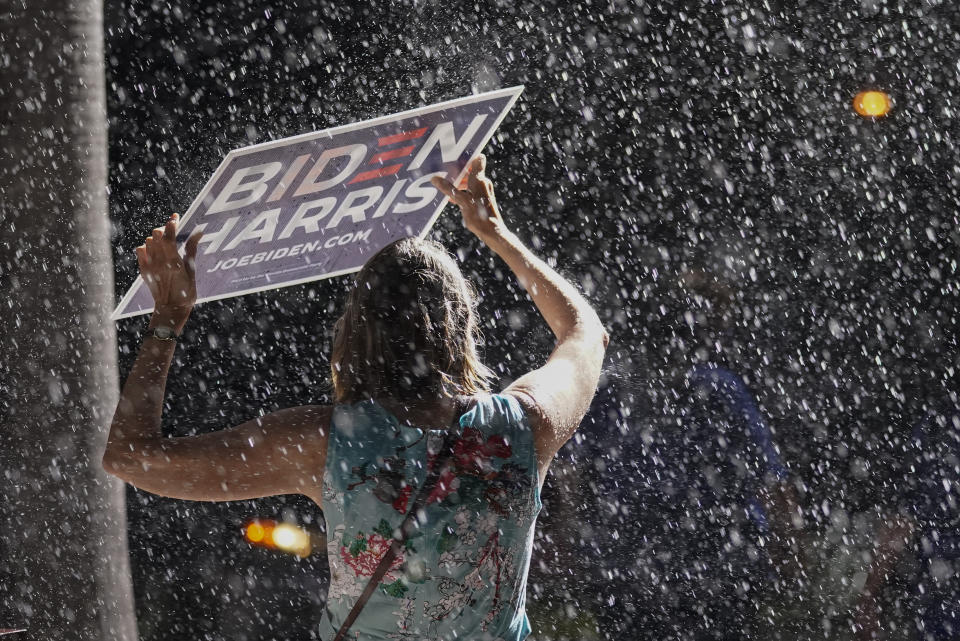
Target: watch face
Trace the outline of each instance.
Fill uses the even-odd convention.
[[[174,333],[172,329],[168,327],[163,326],[159,326],[154,329],[154,336],[161,339],[169,339],[174,338]]]

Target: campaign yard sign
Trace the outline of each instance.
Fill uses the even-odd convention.
[[[377,251],[400,237],[425,236],[444,207],[446,198],[429,183],[433,176],[443,176],[458,184],[468,163],[479,154],[524,88],[518,86],[436,104],[376,119],[233,150],[228,154],[181,219],[179,241],[183,242],[194,230],[203,230],[196,262],[198,302],[226,298],[355,272]],[[114,320],[152,312],[154,300],[140,277],[127,292],[112,315]]]

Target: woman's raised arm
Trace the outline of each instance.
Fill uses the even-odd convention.
[[[507,228],[498,208],[490,180],[484,176],[485,158],[481,156],[469,165],[467,190],[456,189],[449,181],[437,178],[433,183],[460,207],[466,226],[507,264],[531,297],[556,338],[555,348],[543,366],[517,379],[503,392],[517,397],[530,416],[535,437],[541,485],[553,456],[573,434],[586,412],[595,393],[609,337],[595,311],[572,285],[533,253]]]
[[[274,412],[231,429],[190,437],[164,438],[160,429],[166,381],[176,342],[151,334],[145,340],[124,385],[102,461],[104,470],[142,489],[171,498],[210,501],[234,500],[300,492],[318,500],[326,452],[329,407],[307,406]],[[178,253],[175,242],[178,218],[175,213],[163,228],[157,228],[137,251],[141,273],[153,296],[156,307],[150,323],[151,330],[162,326],[176,336],[180,335],[196,300],[194,261],[200,234],[196,234],[187,241],[184,260]]]

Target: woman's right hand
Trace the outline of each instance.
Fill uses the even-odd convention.
[[[140,273],[154,300],[155,306],[150,328],[162,325],[171,326],[178,335],[181,331],[197,299],[195,263],[198,246],[203,232],[194,232],[186,242],[184,257],[179,254],[176,241],[180,215],[172,214],[164,227],[155,228],[152,233],[136,251]]]
[[[484,174],[486,163],[485,156],[481,154],[468,165],[467,189],[458,189],[447,179],[437,176],[431,180],[433,185],[459,206],[466,227],[484,241],[504,234],[508,230],[497,206],[492,183]]]

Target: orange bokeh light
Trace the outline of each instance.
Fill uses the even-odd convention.
[[[296,554],[301,557],[309,556],[314,546],[313,538],[309,531],[292,523],[280,522],[269,519],[250,519],[243,528],[243,536],[248,543],[255,546]]]
[[[258,521],[253,521],[247,524],[245,531],[245,536],[248,541],[252,543],[267,543],[266,539],[268,538],[268,527],[269,527]]]
[[[891,101],[889,95],[881,91],[872,90],[860,92],[856,95],[853,101],[853,106],[856,113],[864,117],[883,117],[889,113],[891,106]]]

